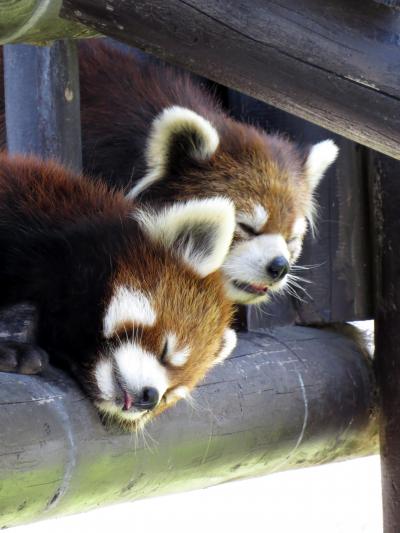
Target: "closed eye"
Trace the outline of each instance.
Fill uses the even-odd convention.
[[[238,223],[239,228],[243,231],[249,235],[253,236],[257,236],[258,234],[252,227],[244,223]]]
[[[301,237],[296,236],[294,237],[293,237],[289,239],[286,240],[286,243],[289,244],[294,242],[298,240]]]
[[[160,362],[165,365],[168,354],[168,339],[166,339],[160,356]]]

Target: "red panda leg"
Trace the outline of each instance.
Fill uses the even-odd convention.
[[[49,359],[47,353],[42,349],[32,344],[15,341],[0,341],[0,372],[10,372],[24,374],[36,374],[41,372],[47,367]]]

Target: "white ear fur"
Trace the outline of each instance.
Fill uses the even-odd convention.
[[[237,342],[237,336],[234,330],[230,328],[226,328],[223,336],[222,345],[220,351],[214,361],[214,364],[218,364],[225,360],[232,352],[236,346]]]
[[[190,147],[187,155],[202,160],[210,158],[219,146],[219,137],[217,132],[210,122],[192,110],[178,106],[174,106],[164,110],[153,122],[147,144],[146,157],[148,168],[148,172],[131,190],[127,196],[133,198],[139,195],[142,191],[146,189],[153,183],[163,178],[168,166],[171,147],[171,141],[176,134],[188,134],[196,137],[197,144],[192,143]]]
[[[226,198],[218,197],[200,200],[191,200],[184,203],[177,203],[158,212],[147,210],[142,210],[134,214],[135,218],[153,241],[163,244],[166,248],[171,249],[177,254],[203,278],[221,267],[229,250],[235,227],[235,217],[233,203]]]
[[[329,139],[318,143],[313,146],[310,151],[305,164],[305,168],[306,176],[313,190],[316,187],[327,169],[335,160],[338,154],[339,150],[335,143]]]

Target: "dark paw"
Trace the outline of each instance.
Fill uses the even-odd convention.
[[[0,372],[11,372],[23,374],[37,374],[44,370],[48,364],[48,356],[46,352],[37,346],[31,344],[14,341],[0,341]]]

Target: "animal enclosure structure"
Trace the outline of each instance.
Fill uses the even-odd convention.
[[[78,170],[81,165],[78,62],[74,38],[104,34],[188,69],[220,85],[215,88],[232,115],[272,130],[281,130],[307,144],[327,137],[326,127],[340,146],[341,158],[320,189],[321,211],[317,239],[306,243],[302,262],[321,266],[311,270],[309,294],[302,303],[288,298],[265,309],[266,315],[244,307],[237,318],[241,330],[238,349],[225,364],[211,373],[195,394],[198,409],[181,404],[156,421],[148,430],[157,443],[157,453],[150,453],[143,441],[102,426],[88,399],[61,370],[52,369],[39,378],[0,373],[0,526],[9,526],[118,501],[211,485],[221,481],[377,452],[377,416],[379,412],[382,457],[385,533],[400,531],[398,486],[400,482],[400,355],[398,351],[400,331],[400,257],[398,249],[400,190],[400,55],[400,14],[397,1],[366,1],[361,8],[356,0],[253,2],[159,1],[116,2],[112,0],[0,1],[0,42],[4,42],[5,100],[8,150],[13,153],[32,153],[56,158]],[[343,332],[311,327],[374,318],[376,323],[376,367]],[[27,306],[2,312],[2,335],[28,339],[34,310]],[[377,402],[376,380],[380,397]]]

